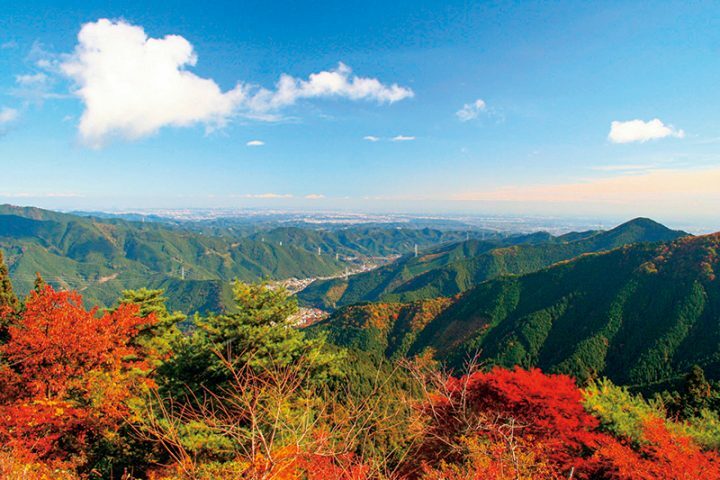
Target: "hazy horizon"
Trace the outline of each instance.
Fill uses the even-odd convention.
[[[101,207],[56,207],[18,202],[7,204],[20,207],[40,208],[73,214],[93,214],[154,216],[183,221],[205,220],[210,219],[264,217],[280,221],[283,217],[291,217],[296,220],[306,216],[308,221],[329,222],[328,218],[339,224],[364,223],[387,223],[406,222],[414,220],[448,220],[461,222],[476,228],[486,228],[509,232],[522,232],[545,231],[558,234],[587,229],[609,229],[639,217],[633,216],[554,215],[548,214],[497,213],[469,211],[419,211],[386,209],[366,210],[347,208],[307,208],[292,206],[199,207],[195,206],[159,207],[125,207],[121,206]],[[661,217],[646,217],[672,228],[697,235],[720,232],[720,223],[705,223],[700,219],[693,221],[692,217],[675,218]]]

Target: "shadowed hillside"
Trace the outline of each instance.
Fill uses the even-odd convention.
[[[349,277],[315,282],[298,294],[299,299],[306,304],[323,308],[334,308],[359,302],[374,301],[402,302],[457,294],[484,281],[501,275],[528,273],[585,253],[609,250],[626,244],[672,240],[688,234],[684,232],[672,230],[649,219],[637,218],[608,231],[572,233],[558,237],[537,234],[487,242],[471,240],[429,250],[418,257],[406,256],[394,263],[373,271]]]
[[[236,279],[247,281],[328,276],[344,271],[350,258],[357,262],[367,257],[390,255],[411,251],[415,243],[426,246],[465,238],[465,232],[453,232],[428,229],[364,227],[358,226],[330,231],[281,227],[251,235],[236,232],[230,227],[213,235],[196,225],[177,225],[155,222],[133,222],[115,218],[82,217],[34,208],[2,205],[0,209],[0,249],[4,250],[12,278],[20,293],[30,290],[37,271],[54,287],[79,290],[88,303],[111,305],[124,289],[145,287],[166,288],[171,306],[190,311],[222,310],[229,300],[229,281]]]
[[[720,378],[720,281],[717,277],[719,266],[720,234],[699,237],[687,237],[668,243],[625,246],[605,253],[588,254],[531,274],[505,277],[485,282],[450,301],[434,300],[403,304],[377,304],[352,306],[341,310],[320,326],[329,329],[333,341],[387,356],[400,352],[414,355],[431,348],[437,358],[458,367],[470,355],[480,351],[483,362],[506,366],[537,366],[546,371],[568,373],[582,379],[607,376],[619,384],[644,385],[672,380],[695,364],[701,365],[712,378]],[[435,314],[431,320],[424,316],[421,321],[406,321],[408,312],[429,311]]]

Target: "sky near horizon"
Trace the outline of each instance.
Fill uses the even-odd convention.
[[[104,209],[127,208],[245,207],[347,209],[366,211],[444,212],[612,217],[649,216],[662,220],[685,219],[720,225],[720,6],[711,2],[375,2],[129,2],[67,1],[0,2],[0,202],[58,208]]]

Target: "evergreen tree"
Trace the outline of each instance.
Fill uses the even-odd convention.
[[[8,332],[8,326],[12,323],[14,314],[19,310],[20,306],[18,299],[13,290],[12,284],[9,276],[9,272],[4,260],[2,251],[0,249],[0,344],[2,344],[7,340]]]
[[[312,379],[319,381],[340,374],[335,368],[337,355],[328,352],[324,337],[307,338],[304,332],[291,324],[291,316],[298,311],[297,300],[282,289],[270,288],[266,283],[254,284],[236,282],[233,288],[236,306],[233,313],[209,316],[205,318],[196,317],[194,322],[197,327],[192,336],[181,339],[179,351],[162,369],[169,388],[189,389],[198,392],[204,388],[215,389],[223,387],[230,378],[229,366],[238,371],[244,368],[251,368],[259,376],[265,371],[286,367],[302,360],[313,373]]]
[[[4,262],[2,251],[0,251],[0,311],[4,309],[9,309],[13,311],[17,310],[19,306],[19,302],[17,297],[14,293],[7,266]]]
[[[699,365],[693,365],[690,371],[685,378],[682,394],[682,413],[683,417],[688,418],[698,415],[701,410],[708,407],[712,396],[712,388],[705,376],[704,370]]]
[[[154,321],[144,325],[136,339],[137,344],[145,348],[157,364],[173,352],[175,347],[183,336],[178,325],[186,320],[187,316],[179,312],[169,312],[167,308],[163,290],[154,290],[143,288],[136,290],[124,290],[119,300],[120,304],[133,304],[139,306],[139,315],[143,318],[154,317]]]
[[[39,272],[36,272],[36,277],[34,281],[34,284],[33,289],[36,293],[40,293],[44,290],[47,285],[47,284]]]

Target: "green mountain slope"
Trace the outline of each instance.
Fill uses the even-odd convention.
[[[362,226],[356,226],[347,228],[330,230],[293,227],[281,227],[255,233],[250,236],[251,239],[275,243],[280,242],[313,251],[320,248],[322,252],[337,254],[344,257],[355,256],[377,257],[406,254],[413,251],[415,244],[420,248],[425,248],[444,243],[455,242],[465,239],[466,233],[462,231],[453,231],[424,228],[409,228]]]
[[[612,249],[630,243],[672,240],[688,234],[672,230],[649,219],[638,218],[608,231],[574,233],[559,237],[535,234],[530,236],[485,242],[474,240],[441,247],[429,251],[418,257],[406,256],[394,263],[379,269],[348,277],[315,282],[298,294],[299,299],[306,304],[323,308],[333,308],[359,302],[374,301],[403,302],[457,294],[488,279],[508,274],[520,274],[535,271],[561,261],[570,259],[582,254]]]
[[[90,304],[111,305],[123,289],[146,287],[167,289],[170,303],[189,311],[222,308],[228,298],[227,282],[236,278],[247,281],[328,276],[344,271],[348,264],[370,256],[389,255],[410,251],[416,243],[424,246],[465,238],[465,232],[453,232],[428,229],[410,229],[355,226],[346,229],[336,228],[331,231],[281,227],[249,235],[247,231],[236,232],[235,226],[214,230],[215,235],[197,226],[156,222],[132,222],[117,218],[102,218],[71,215],[36,208],[0,205],[0,249],[4,249],[12,278],[20,294],[30,290],[36,272],[40,272],[49,283],[57,287],[80,290]]]
[[[102,220],[55,213],[37,209],[3,206],[0,210],[0,246],[5,252],[12,279],[20,292],[27,292],[31,286],[35,272],[39,271],[52,285],[80,290],[89,302],[109,305],[115,300],[122,289],[129,288],[166,286],[172,278],[171,301],[174,290],[199,300],[204,287],[192,294],[189,290],[200,287],[205,281],[254,280],[269,278],[307,277],[332,274],[341,271],[346,265],[329,255],[320,255],[303,248],[257,241],[247,238],[213,237],[156,223],[137,223],[118,220]],[[184,269],[187,285],[179,286]]]
[[[720,261],[720,234],[687,238],[660,244],[637,244],[602,253],[590,254],[533,273],[487,281],[451,300],[420,301],[408,304],[372,304],[347,307],[316,327],[329,330],[331,340],[339,344],[369,351],[374,355],[392,356],[396,352],[412,356],[431,348],[437,358],[457,367],[470,355],[480,351],[480,359],[488,364],[537,366],[546,371],[568,373],[582,379],[607,376],[619,384],[645,386],[670,381],[687,372],[693,364],[701,365],[712,379],[720,378]],[[434,311],[419,321],[404,321],[410,311]]]

